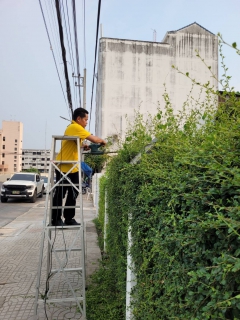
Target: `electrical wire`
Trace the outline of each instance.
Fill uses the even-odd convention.
[[[75,47],[76,57],[77,71],[78,83],[79,97],[79,102],[81,108],[81,98],[80,81],[80,67],[79,60],[78,45],[77,28],[76,15],[76,11],[75,0],[72,0],[72,5],[73,21],[74,29]]]
[[[84,50],[84,66],[86,69],[86,28],[85,13],[85,0],[83,0],[83,28],[84,32],[83,30],[84,34],[83,36],[84,40],[83,42]]]
[[[55,0],[55,2],[57,14],[58,23],[60,40],[62,52],[62,56],[64,67],[65,78],[66,82],[66,86],[67,96],[68,100],[69,108],[73,114],[72,102],[70,84],[68,74],[67,62],[66,57],[66,50],[64,44],[64,40],[62,23],[62,19],[61,15],[60,4],[58,0]]]
[[[49,34],[48,28],[46,22],[46,21],[43,10],[41,2],[41,0],[39,0],[39,3],[42,15],[46,30],[50,46],[50,50],[51,49],[54,61],[58,76],[62,91],[64,98],[64,99],[67,105],[67,103],[66,98],[64,92],[63,87],[60,76],[57,65],[55,57],[52,46],[51,40]]]
[[[60,45],[58,39],[59,34],[58,29],[58,24],[55,10],[54,9],[53,0],[45,0],[46,6],[47,8],[47,3],[50,7],[50,9],[49,20],[52,21],[53,28],[52,29],[53,39],[55,40],[55,44],[56,50],[58,54],[58,57],[60,64],[62,60],[61,54],[61,50]],[[61,67],[61,75],[64,79],[65,76],[64,73],[64,69],[65,68]],[[69,117],[71,120],[71,116],[69,107],[67,106]],[[51,16],[51,20],[50,18]]]
[[[73,54],[73,50],[71,34],[70,23],[68,9],[67,0],[66,1],[66,6],[67,18],[69,34],[70,42],[71,53],[73,65],[73,70],[72,79],[74,91],[74,94],[75,106],[77,106],[77,92],[76,87],[74,82],[74,78],[73,76],[75,73],[76,68],[75,67],[75,63]]]
[[[90,116],[89,124],[89,128],[90,130],[91,120],[92,109],[93,97],[94,86],[95,74],[96,63],[97,51],[98,36],[99,26],[100,17],[101,5],[101,0],[99,0],[98,5],[97,23],[96,35],[95,50],[95,56],[93,72],[92,90],[91,99]]]
[[[63,0],[61,0],[62,6],[61,4],[62,8],[62,14],[64,21],[65,31],[67,39],[67,43],[69,52],[69,55],[71,62],[72,73],[73,75],[75,71],[74,70],[73,65],[74,67],[73,55],[71,50],[69,38],[70,38],[70,32],[68,32],[68,30],[66,20],[64,7]],[[75,90],[74,79],[72,76],[72,82],[74,92]],[[77,106],[76,99],[75,101],[75,102]],[[74,93],[74,98],[75,96],[75,91]],[[67,4],[66,2],[66,6],[67,8]]]

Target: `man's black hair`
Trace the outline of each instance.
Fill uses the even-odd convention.
[[[84,118],[86,115],[86,114],[90,113],[85,109],[83,108],[79,108],[75,109],[73,113],[72,118],[74,121],[76,120],[79,115],[80,118]]]

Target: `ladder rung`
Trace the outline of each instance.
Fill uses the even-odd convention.
[[[65,229],[69,230],[74,229],[78,229],[82,227],[81,225],[71,225],[73,226],[69,225],[64,225],[66,226],[47,226],[44,228],[52,230],[59,229]]]
[[[75,160],[69,161],[63,161],[53,160],[51,161],[55,163],[53,164],[60,163],[60,164],[63,163],[79,163],[79,161],[73,161]]]
[[[64,271],[66,272],[81,271],[82,271],[82,268],[65,268]],[[52,269],[51,273],[52,271],[52,273],[63,272],[63,270],[59,269]]]
[[[64,208],[70,209],[71,208],[80,209],[80,206],[52,206],[52,209],[66,209]]]
[[[65,248],[67,249],[64,248],[62,249],[55,249],[54,251],[58,252],[62,252],[69,251],[69,250],[69,248]],[[81,251],[83,249],[79,248],[72,248],[70,251]]]
[[[77,187],[79,186],[79,184],[75,184],[71,183],[65,184],[59,183],[58,185],[54,184],[54,185],[50,187],[55,187],[68,186],[72,186],[73,185]]]
[[[69,298],[53,299],[45,299],[47,300],[39,299],[38,302],[41,303],[51,303],[66,302],[76,302],[76,299],[82,301],[83,301],[83,297],[77,297],[75,298]]]

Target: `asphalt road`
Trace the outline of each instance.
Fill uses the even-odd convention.
[[[13,220],[17,218],[19,216],[23,214],[28,211],[39,202],[43,201],[45,197],[45,194],[43,198],[37,198],[36,202],[35,203],[31,203],[25,200],[19,199],[10,199],[5,203],[1,203],[0,201],[0,228],[5,226]],[[0,182],[0,187],[1,189],[2,182]]]

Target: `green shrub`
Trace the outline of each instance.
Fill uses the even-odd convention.
[[[136,121],[128,132],[126,140],[117,156],[112,159],[108,165],[104,188],[108,195],[108,212],[109,218],[107,240],[108,255],[101,268],[95,275],[93,282],[103,295],[96,293],[94,302],[90,299],[91,308],[98,306],[101,313],[105,313],[105,319],[125,319],[126,279],[127,232],[130,225],[132,230],[133,244],[131,251],[137,283],[132,293],[132,306],[135,320],[182,319],[201,320],[212,319],[240,319],[240,133],[239,102],[233,92],[223,93],[229,98],[217,108],[210,96],[214,93],[207,88],[206,104],[187,113],[183,111],[174,115],[167,95],[165,95],[166,106],[165,111],[161,111],[152,119],[150,115],[146,123],[139,114]],[[146,153],[144,148],[154,137],[158,138],[156,142]],[[138,153],[142,153],[137,162],[131,162]],[[94,317],[88,319],[104,319],[96,312]]]

